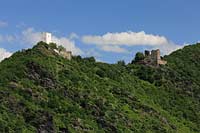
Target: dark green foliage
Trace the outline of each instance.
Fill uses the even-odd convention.
[[[124,60],[121,60],[117,62],[118,65],[125,66],[126,64]]]
[[[50,43],[49,46],[50,48],[54,49],[58,49],[56,44],[54,43]],[[58,47],[61,48],[61,46]]]
[[[140,52],[137,52],[135,56],[135,58],[132,62],[132,63],[141,61],[142,60],[145,58],[144,54]]]
[[[167,66],[155,67],[150,67],[133,63],[126,65],[123,60],[113,64],[100,63],[96,62],[94,57],[84,58],[75,55],[71,61],[65,59],[58,55],[53,49],[58,48],[54,44],[48,45],[44,42],[40,42],[31,49],[15,53],[12,57],[1,62],[0,65],[0,132],[139,132],[156,132],[160,133],[171,132],[200,132],[200,90],[199,92],[200,84],[200,55],[200,44],[189,46],[181,50],[175,52],[165,58],[168,62]],[[138,61],[144,57],[140,53],[135,61]]]
[[[95,58],[93,57],[87,57],[83,59],[83,60],[87,62],[94,63],[95,62]]]
[[[58,50],[59,52],[62,51],[66,51],[66,50],[63,46],[59,45],[61,46],[58,46]]]

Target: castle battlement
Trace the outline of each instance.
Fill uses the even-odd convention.
[[[155,66],[159,65],[163,65],[167,64],[167,61],[161,59],[160,51],[158,48],[157,50],[153,50],[151,51],[145,50],[145,54],[144,52],[145,57],[143,61],[144,64],[151,65],[157,65]]]

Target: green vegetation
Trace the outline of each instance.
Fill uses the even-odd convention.
[[[61,46],[58,46],[58,50],[59,52],[63,51],[67,51],[66,50],[63,46],[59,45]]]
[[[137,52],[135,56],[135,58],[132,62],[132,64],[140,61],[144,59],[145,57],[143,53],[139,52]]]
[[[59,49],[62,47],[58,47],[53,44],[49,45],[41,42],[31,49],[17,52],[11,57],[5,60],[0,63],[0,132],[40,132],[44,131],[49,132],[136,132],[140,133],[145,132],[159,133],[172,132],[178,133],[200,132],[200,53],[200,44],[188,46],[181,50],[179,50],[164,58],[169,64],[157,68],[136,64],[125,64],[123,60],[115,64],[97,63],[93,57],[83,58],[80,56],[76,56],[70,61],[65,59],[58,55],[53,49]]]

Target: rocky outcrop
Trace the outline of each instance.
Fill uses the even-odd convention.
[[[33,62],[30,62],[26,65],[28,69],[27,75],[28,74],[29,79],[34,80],[36,83],[41,85],[46,88],[51,88],[49,89],[55,88],[56,85],[55,80],[52,75],[53,74],[51,74],[46,70],[39,65]]]

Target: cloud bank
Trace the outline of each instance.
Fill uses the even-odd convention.
[[[157,48],[161,49],[162,52],[163,50],[163,54],[168,54],[173,51],[179,48],[181,48],[182,47],[168,40],[166,37],[157,35],[149,34],[147,34],[143,31],[139,32],[135,32],[129,31],[130,32],[112,33],[107,33],[101,36],[91,35],[87,35],[82,37],[82,41],[87,44],[91,44],[96,45],[102,50],[104,51],[115,52],[119,52],[123,53],[127,52],[127,50],[121,46],[126,46],[130,47],[135,46],[148,46],[152,48],[152,49]]]
[[[117,45],[125,45],[129,46],[140,45],[151,45],[151,46],[163,44],[168,43],[167,39],[165,37],[156,35],[148,34],[147,35],[144,31],[138,32],[134,32],[128,31],[130,32],[113,33],[107,33],[101,36],[83,36],[83,42],[86,43],[90,44],[91,43],[99,45],[110,45],[108,44]]]
[[[9,57],[13,54],[9,52],[2,48],[0,48],[0,62],[4,59]]]
[[[99,48],[102,50],[108,52],[122,53],[127,53],[129,52],[125,49],[121,47],[114,45],[104,45]]]

